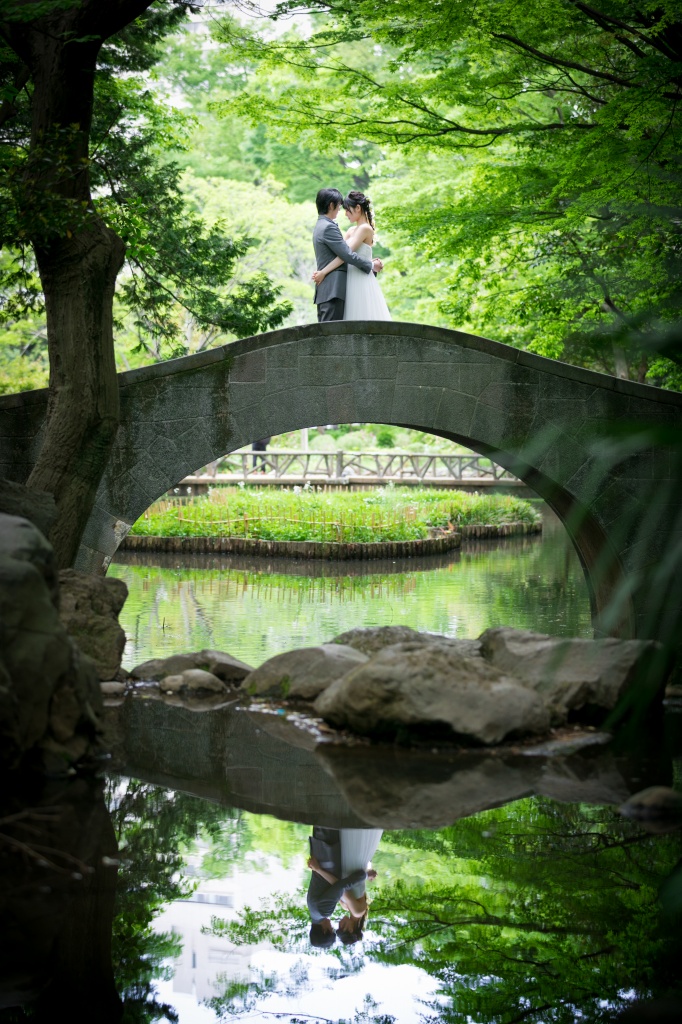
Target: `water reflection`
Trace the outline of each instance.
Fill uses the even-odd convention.
[[[332,948],[337,938],[346,946],[361,941],[368,914],[367,882],[376,879],[376,872],[371,865],[371,859],[377,849],[382,833],[382,829],[336,829],[315,827],[309,839],[310,855],[307,864],[311,871],[306,900],[311,923],[309,936],[311,944],[318,948]],[[339,904],[345,912],[334,928],[331,917]]]
[[[232,1019],[345,1022],[368,1024],[445,1021],[505,1024],[608,1020],[635,1000],[679,993],[681,834],[651,835],[610,807],[557,801],[542,795],[515,800],[437,829],[338,829],[307,826],[218,804],[134,778],[112,775],[104,788],[96,779],[55,782],[27,802],[6,799],[2,808],[3,942],[0,1020],[177,1021],[182,1024]],[[333,877],[367,873],[372,860],[371,902],[360,941],[317,949],[310,942],[311,856]],[[345,885],[337,909],[326,912],[339,930]]]
[[[129,667],[150,657],[160,657],[183,650],[222,649],[254,666],[290,648],[326,641],[347,629],[398,623],[451,636],[476,636],[491,625],[505,624],[559,635],[592,636],[587,588],[578,560],[559,521],[548,517],[543,535],[495,542],[470,542],[447,558],[411,560],[387,564],[351,564],[309,563],[188,556],[180,563],[172,556],[154,556],[154,564],[139,564],[140,556],[122,555],[126,562],[112,565],[110,572],[124,579],[131,591],[120,619],[128,637],[124,664]]]

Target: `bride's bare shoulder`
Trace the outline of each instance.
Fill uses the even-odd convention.
[[[355,232],[357,228],[357,224],[352,224],[347,230],[344,234],[344,238],[347,240],[352,237]]]

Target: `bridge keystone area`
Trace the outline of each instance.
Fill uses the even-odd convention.
[[[652,449],[633,453],[625,463],[610,467],[597,457],[598,438],[614,421],[682,428],[682,395],[578,368],[460,332],[406,323],[349,321],[290,328],[239,341],[231,345],[120,374],[121,424],[76,563],[80,569],[103,570],[133,523],[153,501],[201,467],[262,437],[326,423],[372,422],[411,427],[453,440],[487,457],[522,480],[550,504],[566,526],[586,572],[596,626],[615,593],[626,593],[617,622],[609,622],[608,631],[623,636],[656,635],[647,609],[648,596],[637,583],[641,571],[658,562],[668,546],[680,542],[679,510],[655,495],[670,486],[674,466],[669,451]],[[25,482],[38,451],[48,392],[36,391],[0,397],[0,476]]]

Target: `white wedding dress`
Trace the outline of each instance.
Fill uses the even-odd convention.
[[[372,272],[368,274],[349,264],[347,270],[347,284],[344,314],[344,320],[392,320],[391,316],[376,276]],[[372,260],[372,247],[366,243],[361,243],[357,250],[358,254]]]
[[[345,878],[355,870],[360,869],[367,870],[380,841],[383,831],[379,829],[345,829],[340,829],[341,863],[342,876]],[[362,881],[353,886],[349,890],[357,899],[364,895],[366,882]]]

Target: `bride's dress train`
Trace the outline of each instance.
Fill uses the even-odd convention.
[[[391,316],[376,276],[372,273],[368,274],[348,264],[347,271],[347,284],[344,316],[344,320],[392,320]],[[358,254],[372,260],[372,247],[366,243],[362,243],[358,248]]]
[[[346,877],[355,870],[360,868],[366,871],[379,844],[383,831],[379,829],[340,829],[341,862],[342,876]],[[350,892],[357,898],[361,897],[365,891],[365,880],[350,888]]]

